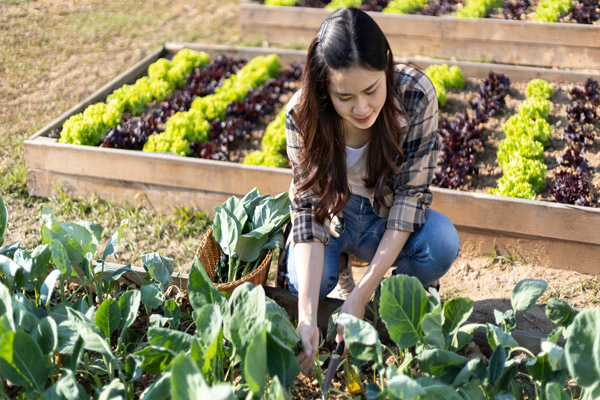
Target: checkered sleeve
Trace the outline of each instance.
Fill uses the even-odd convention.
[[[299,160],[301,145],[297,126],[294,119],[294,112],[293,107],[297,103],[300,91],[298,91],[288,103],[285,118],[285,123],[287,146],[287,154],[292,164],[293,174],[293,179],[290,188],[289,196],[291,201],[292,243],[319,241],[327,245],[329,241],[329,232],[324,225],[317,222],[314,215],[314,205],[317,199],[315,195],[309,193],[298,195],[296,189],[296,185],[301,178],[296,170]]]
[[[394,187],[393,202],[388,215],[387,228],[402,231],[413,232],[425,224],[427,216],[427,207],[431,205],[433,198],[428,186],[432,181],[439,154],[438,123],[438,104],[436,92],[429,78],[421,72],[412,68],[407,68],[400,78],[401,84],[406,86],[402,92],[404,103],[411,116],[407,129],[407,134],[402,146],[404,153],[404,160],[400,167],[400,173],[394,176]]]

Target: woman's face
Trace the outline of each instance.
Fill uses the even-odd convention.
[[[361,130],[369,129],[373,125],[379,114],[386,100],[386,76],[385,71],[376,71],[355,66],[349,68],[337,70],[330,70],[328,92],[334,107],[337,112],[343,120],[346,127]]]

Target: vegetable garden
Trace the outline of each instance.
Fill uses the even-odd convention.
[[[25,142],[30,192],[35,195],[53,196],[56,185],[76,195],[97,193],[110,198],[136,198],[153,207],[190,206],[210,209],[232,195],[243,196],[255,186],[263,193],[277,194],[288,190],[291,171],[287,168],[262,168],[247,164],[287,167],[281,111],[298,84],[304,52],[278,49],[276,53],[261,49],[168,44]],[[440,98],[441,122],[444,149],[436,175],[434,191],[434,207],[450,217],[461,234],[463,248],[484,255],[494,244],[521,249],[522,255],[545,265],[591,273],[598,271],[594,256],[600,245],[592,221],[600,220],[597,140],[593,140],[598,125],[595,99],[577,95],[586,91],[586,81],[592,97],[598,75],[560,71],[550,73],[543,69],[471,63],[428,64],[414,60],[435,79]],[[206,63],[204,67],[195,67],[188,81],[159,100],[154,98],[149,88],[157,74],[155,65],[162,65],[165,76],[173,75],[179,67],[164,68],[177,62],[180,49],[187,49],[183,54],[201,54]],[[505,122],[512,126],[511,142],[533,140],[537,128],[548,140],[531,145],[536,151],[528,153],[504,178],[498,156],[515,145],[501,145]],[[127,99],[121,101],[122,122],[109,127],[102,118],[102,128],[92,119],[93,111],[117,101],[116,93],[133,93],[139,89],[144,94],[133,97],[144,102],[145,108]],[[526,100],[529,81],[551,87],[551,100]],[[462,88],[446,88],[440,73],[445,68],[459,73]],[[576,152],[587,161],[587,172],[577,172],[568,164]],[[70,137],[97,137],[91,146],[69,144]],[[253,72],[256,85],[240,84],[237,75]],[[587,206],[581,208],[561,205],[557,200]],[[544,74],[555,79],[542,82],[533,80]],[[548,121],[538,118],[537,106]],[[502,192],[503,196],[489,196],[490,191]],[[490,209],[503,210],[490,216]],[[568,249],[578,248],[574,257]],[[539,220],[539,213],[546,213],[546,218]],[[165,153],[146,150],[170,150]],[[171,153],[190,156],[175,157]]]
[[[124,220],[107,243],[98,243],[103,227],[93,222],[67,223],[57,220],[47,208],[41,212],[41,244],[34,249],[21,249],[19,242],[0,247],[1,282],[0,371],[3,377],[0,393],[1,398],[138,398],[149,399],[250,398],[287,399],[300,369],[295,358],[302,344],[285,310],[267,296],[262,287],[243,282],[227,299],[214,285],[198,257],[186,279],[186,292],[172,284],[173,260],[154,253],[142,255],[144,270],[107,263],[116,255],[128,220]],[[349,351],[346,381],[356,386],[353,390],[367,398],[414,399],[509,399],[528,398],[551,399],[596,399],[599,395],[600,367],[597,348],[600,337],[600,314],[596,308],[578,312],[564,300],[554,299],[547,303],[546,314],[558,326],[542,343],[538,354],[520,346],[511,334],[516,327],[516,314],[530,308],[548,287],[545,281],[529,279],[519,282],[512,293],[510,311],[495,311],[495,324],[467,324],[474,303],[468,298],[441,299],[433,288],[428,295],[415,277],[398,276],[384,280],[373,304],[371,323],[343,314],[332,314],[326,340],[332,342],[336,323],[344,325],[344,339]],[[471,342],[477,329],[484,329],[491,353],[480,357],[465,357],[464,347]],[[240,210],[262,207],[269,198],[251,192],[235,207]],[[0,246],[9,217],[0,198]],[[382,342],[374,325],[383,320],[389,341]],[[238,220],[237,216],[215,218],[213,228]],[[124,275],[137,275],[138,286],[124,284]],[[325,352],[318,360],[317,377],[327,361]],[[558,344],[562,335],[565,347]]]
[[[348,351],[329,398],[408,399],[600,399],[600,314],[597,308],[578,311],[537,278],[515,282],[508,309],[495,310],[486,322],[473,322],[474,301],[465,297],[441,297],[434,289],[427,293],[416,279],[401,276],[385,279],[362,320],[332,312],[338,302],[320,305],[323,338],[313,383],[301,378],[295,356],[302,348],[295,330],[294,299],[264,285],[274,249],[283,245],[282,228],[289,219],[287,190],[291,176],[286,156],[282,109],[299,85],[304,51],[167,43],[24,142],[29,192],[35,196],[52,196],[59,190],[76,195],[132,199],[159,210],[181,205],[213,210],[211,229],[205,233],[189,273],[174,273],[174,260],[154,252],[139,255],[143,268],[118,263],[129,221],[125,220],[106,242],[102,226],[92,221],[61,221],[45,206],[40,213],[40,244],[30,249],[4,240],[10,217],[0,196],[0,398],[24,398],[265,399],[317,398],[333,347],[333,326],[342,323]],[[441,154],[434,181],[434,208],[446,213],[458,228],[464,250],[481,254],[498,245],[519,249],[521,258],[552,267],[598,274],[600,203],[599,73],[403,57],[397,61],[415,63],[432,79],[439,97]],[[570,11],[562,4],[557,23],[533,25],[534,14],[552,15],[553,4],[518,2],[479,4],[478,10],[496,6],[487,19],[463,20],[472,3],[403,2],[367,1],[362,7],[422,10],[422,16],[373,13],[393,42],[409,43],[398,55],[424,54],[420,43],[388,31],[402,20],[404,31],[420,32],[426,42],[435,43],[427,32],[438,35],[440,48],[431,47],[431,55],[523,64],[593,67],[597,51],[597,4],[577,0]],[[329,11],[311,8],[327,3],[303,1],[300,7],[271,7],[248,3],[239,4],[242,29],[291,43],[303,42],[304,30],[312,36]],[[516,323],[540,298],[547,299],[545,315],[555,330],[532,343]],[[512,49],[493,42],[505,33],[498,26],[522,30]],[[572,50],[565,29],[577,29],[578,49]],[[541,49],[539,38],[559,47]]]
[[[212,64],[207,53],[182,49],[170,60],[162,57],[148,66],[148,76],[136,80],[135,84],[122,86],[107,97],[106,101],[89,106],[82,112],[69,117],[58,134],[60,143],[171,153],[186,156],[223,161],[238,160],[246,164],[273,167],[289,167],[285,156],[284,97],[297,88],[302,66],[295,63],[283,71],[276,55],[258,56],[249,61],[219,55]],[[456,189],[465,188],[469,178],[478,175],[477,156],[489,142],[485,124],[496,118],[491,124],[501,124],[505,138],[497,147],[497,159],[484,167],[491,169],[500,166],[504,172],[495,185],[488,189],[489,193],[519,198],[536,199],[538,193],[546,191],[544,198],[563,203],[586,206],[599,205],[600,177],[594,172],[600,170],[600,161],[592,155],[598,151],[594,141],[599,124],[597,111],[600,95],[599,83],[590,77],[582,84],[559,87],[572,103],[565,108],[551,105],[554,90],[550,83],[541,79],[531,79],[526,86],[511,90],[510,77],[491,71],[488,78],[479,81],[478,90],[459,94],[454,106],[454,116],[441,118],[442,153],[433,183],[439,187]],[[447,91],[465,89],[465,77],[457,65],[437,64],[424,69],[435,85],[443,117],[448,98]],[[555,168],[547,176],[544,149],[548,148],[554,133],[554,152],[567,148],[551,165]],[[525,97],[516,114],[507,119],[506,96],[510,93],[513,98]],[[260,149],[245,157],[240,149],[254,137],[261,137]],[[268,122],[265,132],[253,132],[258,122]],[[591,162],[584,157],[592,153]],[[550,117],[553,121],[553,127],[547,122]]]

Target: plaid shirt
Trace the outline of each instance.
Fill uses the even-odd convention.
[[[429,78],[421,72],[409,66],[400,64],[396,66],[396,93],[403,102],[404,109],[409,119],[402,124],[407,127],[407,133],[399,138],[400,144],[405,156],[403,161],[398,157],[399,174],[389,174],[386,185],[382,188],[383,203],[376,201],[372,192],[369,199],[375,212],[381,217],[387,217],[387,229],[412,232],[424,225],[427,215],[427,208],[432,202],[432,195],[429,188],[437,162],[439,150],[438,127],[438,104],[436,92]],[[330,234],[337,236],[343,231],[343,219],[333,215],[327,226],[317,222],[313,212],[313,207],[317,197],[311,193],[301,196],[296,195],[294,182],[292,182],[290,193],[293,230],[292,242],[306,242],[318,240],[325,244],[329,243]],[[285,120],[288,156],[294,169],[299,162],[300,146],[298,129],[294,119],[294,107],[299,97],[298,91],[288,103]]]

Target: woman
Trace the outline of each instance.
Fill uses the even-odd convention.
[[[415,275],[425,286],[433,283],[447,271],[460,251],[458,236],[451,222],[444,215],[426,208],[433,202],[429,187],[436,165],[439,147],[437,135],[438,105],[433,85],[423,73],[409,66],[395,66],[389,43],[375,21],[363,11],[352,9],[338,9],[323,22],[319,32],[310,45],[302,78],[302,88],[289,102],[286,115],[287,152],[293,166],[293,181],[289,192],[292,203],[292,241],[287,256],[287,275],[291,292],[298,296],[298,330],[305,350],[297,357],[303,372],[311,375],[318,347],[317,304],[335,287],[339,275],[341,254],[353,254],[363,260],[371,260],[366,273],[344,302],[341,311],[362,319],[365,307],[389,267],[395,266],[394,274]],[[339,326],[336,341],[342,341],[342,330]]]

